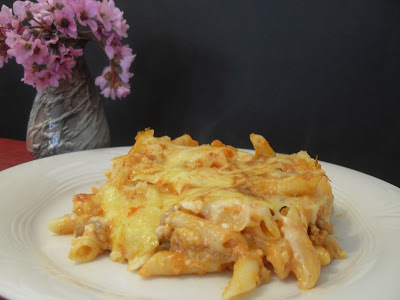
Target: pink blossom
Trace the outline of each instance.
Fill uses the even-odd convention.
[[[4,26],[8,26],[15,18],[12,13],[12,10],[5,5],[2,5],[0,12],[0,24]]]
[[[75,49],[71,47],[67,48],[63,45],[59,45],[59,53],[57,56],[53,56],[51,60],[51,65],[50,69],[54,70],[62,79],[71,78],[72,74],[72,69],[75,67],[76,63],[75,57],[78,57],[84,54],[82,49]]]
[[[130,92],[130,87],[128,83],[133,74],[129,72],[129,68],[135,57],[132,53],[132,49],[128,46],[110,45],[105,45],[105,51],[110,60],[113,67],[110,66],[104,69],[102,76],[97,77],[95,83],[99,86],[102,91],[101,93],[106,97],[110,97],[113,99],[117,98],[126,97]]]
[[[98,2],[98,15],[97,17],[99,21],[104,27],[106,31],[110,32],[112,29],[112,22],[117,19],[122,12],[116,7],[115,6],[114,0],[103,0],[103,2]]]
[[[64,44],[58,41],[58,38],[55,42],[52,40],[48,41],[48,43],[52,43],[58,47],[58,52],[62,55],[71,55],[75,57],[79,57],[83,55],[83,53],[84,53],[82,48],[74,48],[71,46],[68,47]]]
[[[40,21],[40,23],[44,23],[48,26],[52,26],[53,22],[55,21],[55,17],[54,14],[56,10],[61,10],[65,7],[68,6],[68,0],[37,0],[37,3],[32,3],[30,10],[35,18],[35,19]],[[40,25],[35,21],[33,20],[29,23],[34,26]]]
[[[14,56],[17,62],[18,63],[27,66],[31,65],[35,63],[40,64],[46,64],[49,55],[49,51],[46,45],[42,44],[41,39],[36,39],[27,41],[21,38],[17,34],[8,33],[8,36],[6,40],[7,45],[11,48],[7,52],[10,56]]]
[[[14,13],[17,17],[19,21],[23,21],[27,19],[29,19],[29,14],[31,14],[30,9],[33,3],[29,1],[15,1],[13,4],[13,11]]]
[[[114,100],[115,100],[117,96],[118,98],[125,97],[130,93],[130,88],[128,84],[123,83],[116,79],[114,74],[113,76],[113,72],[111,66],[107,66],[104,70],[102,75],[97,77],[95,81],[95,84],[99,86],[101,90],[101,94],[108,98],[110,97]]]
[[[130,78],[133,77],[133,74],[129,72],[130,67],[136,56],[132,54],[132,50],[129,46],[125,45],[126,46],[117,47],[116,49],[117,53],[114,60],[119,66],[121,70],[119,73],[119,77],[123,83],[128,83]]]
[[[122,71],[120,75],[119,73],[119,78],[120,78],[122,82],[127,83],[130,81],[128,80],[134,76],[134,74],[129,72],[130,71],[124,70],[123,69],[123,73]]]
[[[120,64],[121,68],[125,70],[129,70],[130,67],[135,58],[135,55],[132,54],[132,50],[129,46],[125,45],[125,46],[118,47],[118,52],[120,56]]]
[[[113,30],[121,37],[125,37],[124,38],[128,37],[128,36],[127,32],[130,27],[127,23],[125,19],[119,20],[121,19],[119,19],[114,22]]]
[[[81,0],[79,1],[74,2],[73,6],[77,16],[78,21],[81,25],[90,27],[92,31],[97,31],[98,27],[97,23],[95,20],[96,17],[98,12],[98,8],[95,1],[91,0]]]
[[[46,1],[38,1],[38,3],[33,3],[30,7],[30,11],[32,14],[35,20],[30,20],[29,23],[33,26],[41,25],[36,22],[36,20],[38,20],[42,23],[46,24],[47,26],[51,26],[54,20],[54,16],[53,11],[54,10],[53,6]]]
[[[0,43],[0,68],[1,68],[5,65],[3,64],[8,62],[9,55],[8,57],[7,50],[10,48],[4,43]],[[0,31],[0,37],[2,36],[1,29]]]
[[[66,6],[59,10],[55,10],[54,13],[55,24],[56,24],[58,30],[62,33],[66,35],[68,35],[74,38],[77,38],[77,29],[75,20],[75,16],[74,12],[71,7]]]
[[[23,82],[32,86],[35,87],[34,76],[35,71],[38,71],[33,68],[34,67],[29,68],[28,67],[24,68],[24,77],[22,79]]]
[[[35,39],[33,43],[32,44],[33,52],[32,56],[28,58],[26,62],[30,64],[35,63],[40,64],[38,65],[46,64],[49,56],[49,51],[46,45],[43,45],[41,39]]]
[[[4,32],[1,28],[0,30],[0,68],[1,68],[5,65],[3,64],[8,62],[8,60],[9,56],[8,56],[7,52],[9,48],[9,46],[4,42],[3,42],[6,37],[4,34]]]
[[[69,78],[73,77],[72,76],[72,70],[75,66],[76,65],[76,61],[72,58],[67,56],[63,56],[60,61],[59,72],[60,78],[64,79],[68,77]]]
[[[24,83],[31,85],[36,88],[39,93],[43,93],[44,89],[48,86],[58,87],[59,85],[59,81],[56,74],[52,71],[47,69],[42,70],[35,68],[25,68],[25,75],[23,79]]]
[[[8,47],[12,48],[20,41],[21,37],[20,35],[13,31],[7,31],[6,33],[6,37],[5,42],[8,46]]]
[[[106,38],[105,43],[106,45],[117,44],[118,42],[118,38],[115,33],[108,32],[103,29],[103,34]]]
[[[126,97],[128,94],[129,96],[130,90],[130,86],[127,84],[123,84],[125,85],[121,85],[116,89],[116,93],[115,91],[117,97],[119,98]]]
[[[104,51],[105,49],[106,54],[110,60],[114,58],[115,52],[113,47],[109,45],[106,45]]]
[[[60,43],[58,46],[58,50],[60,54],[60,55],[64,56],[69,55],[67,56],[79,57],[83,55],[83,49],[79,48],[67,47],[63,44]]]
[[[69,5],[69,0],[48,0],[46,1],[52,3],[52,4],[55,8],[67,6]],[[78,0],[72,0],[75,1],[80,1]],[[47,0],[43,0],[45,1]]]
[[[48,70],[43,70],[35,73],[35,86],[39,93],[43,93],[44,89],[48,86],[57,87],[59,86],[59,79],[58,81],[57,76],[55,73]]]
[[[95,81],[95,84],[99,86],[101,90],[101,94],[108,98],[116,99],[116,97],[120,98],[125,97],[130,93],[130,88],[129,84],[122,82],[118,79],[116,79],[111,67],[109,66],[104,69],[102,76],[98,76]]]
[[[59,9],[59,10],[68,5],[68,0],[37,0],[38,3],[40,8],[43,10],[51,11],[55,9]]]
[[[72,47],[69,47],[68,49],[72,56],[77,57],[79,57],[83,55],[83,49],[76,49]]]
[[[48,63],[47,69],[53,72],[56,76],[58,80],[60,79],[64,79],[71,78],[72,76],[72,70],[76,63],[71,57],[66,57],[62,58],[61,59],[59,55],[51,55],[49,59],[49,65]]]
[[[104,97],[113,99],[114,100],[116,99],[116,95],[114,87],[108,87],[108,86],[103,90],[102,90],[101,94],[105,96]]]
[[[127,32],[129,28],[121,10],[115,6],[114,0],[37,0],[36,2],[26,1],[14,1],[12,10],[3,4],[0,11],[0,68],[7,62],[10,57],[14,57],[17,63],[22,64],[24,68],[24,82],[34,86],[41,94],[47,85],[55,87],[59,85],[59,80],[71,78],[73,70],[77,63],[77,59],[83,55],[83,49],[67,46],[64,40],[72,38],[92,39],[97,38],[97,42],[104,50],[110,62],[110,66],[104,69],[102,75],[96,78],[96,83],[105,97],[117,98],[126,97],[130,92],[129,79],[134,75],[128,71],[135,57],[130,47],[122,44],[122,38],[127,36]]]
[[[37,3],[32,3],[30,7],[30,11],[34,14],[38,15],[39,14],[43,11],[45,11],[44,7],[42,6],[44,5],[39,2]]]
[[[59,79],[63,79],[72,78],[72,70],[76,63],[72,58],[64,58],[62,62],[60,58],[58,57],[52,57],[51,60],[50,64],[48,65],[48,69],[52,71],[56,76]]]
[[[54,73],[59,75],[59,78],[61,78],[59,70],[60,66],[60,56],[54,54],[49,56],[47,68],[48,69],[54,72]]]
[[[17,63],[22,64],[30,57],[33,55],[33,48],[32,41],[28,41],[21,38],[14,43],[12,47],[7,51],[8,55],[15,57]]]
[[[99,86],[101,90],[104,90],[109,81],[112,79],[112,73],[110,65],[103,70],[103,71],[102,75],[97,77],[95,81],[95,84]]]
[[[130,93],[130,89],[129,85],[125,84],[123,85],[121,84],[113,86],[109,84],[102,90],[101,94],[108,98],[109,97],[114,100],[116,99],[116,97],[120,98],[125,97]]]

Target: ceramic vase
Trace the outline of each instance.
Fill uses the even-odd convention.
[[[60,81],[59,87],[47,87],[42,94],[36,94],[30,115],[27,132],[26,143],[28,151],[37,158],[39,158],[76,151],[107,147],[110,145],[110,136],[108,123],[100,99],[98,90],[95,86],[83,56],[78,59],[72,73],[72,78],[66,79]]]

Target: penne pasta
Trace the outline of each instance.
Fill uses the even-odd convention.
[[[101,245],[95,238],[88,236],[84,236],[76,238],[72,242],[72,246],[70,251],[68,255],[69,258],[79,263],[82,263],[91,261],[104,251],[101,246]]]
[[[48,227],[49,230],[57,234],[70,234],[74,232],[74,227],[75,229],[74,223],[72,220],[72,214],[68,214],[54,219],[49,222]]]
[[[105,251],[114,262],[127,263],[128,271],[137,271],[143,277],[200,274],[230,270],[234,272],[222,296],[224,300],[246,293],[269,281],[272,270],[280,279],[285,279],[291,272],[295,273],[300,289],[310,289],[316,285],[323,266],[338,258],[344,258],[346,254],[332,235],[333,231],[330,221],[333,208],[333,196],[329,181],[318,162],[303,151],[290,155],[277,154],[262,135],[251,134],[250,138],[255,150],[255,154],[244,152],[215,139],[211,144],[200,145],[187,134],[172,140],[168,137],[154,137],[154,131],[148,129],[138,133],[135,144],[127,154],[113,159],[111,169],[105,171],[108,181],[98,188],[93,188],[91,194],[79,194],[74,196],[72,213],[50,221],[48,228],[56,234],[75,234],[68,257],[79,263],[89,262]]]
[[[260,281],[260,277],[259,273],[260,271],[260,267],[257,259],[241,258],[234,264],[233,275],[228,285],[223,293],[223,299],[230,299],[235,296],[248,292],[255,288]]]

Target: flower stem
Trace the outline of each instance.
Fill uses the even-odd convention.
[[[33,17],[32,16],[32,20],[36,22],[38,25],[39,23],[39,27],[36,28],[44,28],[52,32],[53,31],[51,27],[50,27],[46,24],[42,22],[37,20]]]
[[[36,38],[40,39],[44,30],[43,27],[39,32],[38,37]]]
[[[77,31],[78,34],[80,34],[85,27],[84,26],[80,26],[80,27]]]
[[[112,60],[109,60],[111,68],[112,78],[113,83],[116,83],[115,70],[115,65]],[[99,45],[103,50],[104,52],[105,48],[104,45],[94,36],[91,34],[87,36]]]
[[[92,34],[88,34],[90,35],[87,35],[87,37],[97,43],[103,50],[105,49],[103,44],[94,36]]]

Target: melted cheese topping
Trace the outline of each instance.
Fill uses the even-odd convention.
[[[329,185],[323,172],[314,161],[304,152],[291,155],[278,155],[271,157],[253,155],[228,146],[214,147],[210,145],[192,146],[175,145],[168,137],[157,138],[153,137],[153,131],[149,130],[139,134],[136,143],[127,155],[114,159],[109,182],[106,186],[102,206],[111,229],[112,252],[120,253],[123,258],[130,260],[148,253],[153,253],[159,245],[155,229],[160,225],[161,215],[177,204],[182,208],[232,230],[240,232],[247,227],[259,226],[261,222],[266,236],[276,238],[281,235],[275,221],[282,219],[280,211],[283,207],[300,207],[306,223],[315,223],[320,209],[328,200],[331,195],[330,191],[317,199],[312,197],[319,184]]]
[[[333,197],[328,179],[318,163],[305,152],[289,155],[276,154],[263,137],[252,134],[251,138],[256,154],[244,152],[215,140],[211,145],[199,145],[186,135],[172,141],[169,137],[155,138],[152,129],[138,133],[135,144],[128,154],[113,159],[113,167],[106,172],[109,181],[89,196],[78,195],[72,218],[79,229],[78,223],[88,224],[91,216],[104,217],[108,236],[107,242],[98,243],[98,247],[111,250],[110,258],[119,262],[128,261],[128,270],[140,269],[141,276],[172,275],[221,271],[240,260],[237,270],[246,269],[250,265],[256,279],[248,283],[250,287],[268,280],[270,274],[263,264],[263,258],[269,261],[280,278],[285,278],[291,270],[296,274],[301,288],[311,288],[318,278],[321,264],[329,263],[331,258],[345,257],[331,235],[329,221],[332,210]],[[236,294],[236,289],[228,287],[224,295]],[[81,199],[85,199],[86,213],[82,213]],[[243,276],[235,275],[233,281],[242,280]]]

